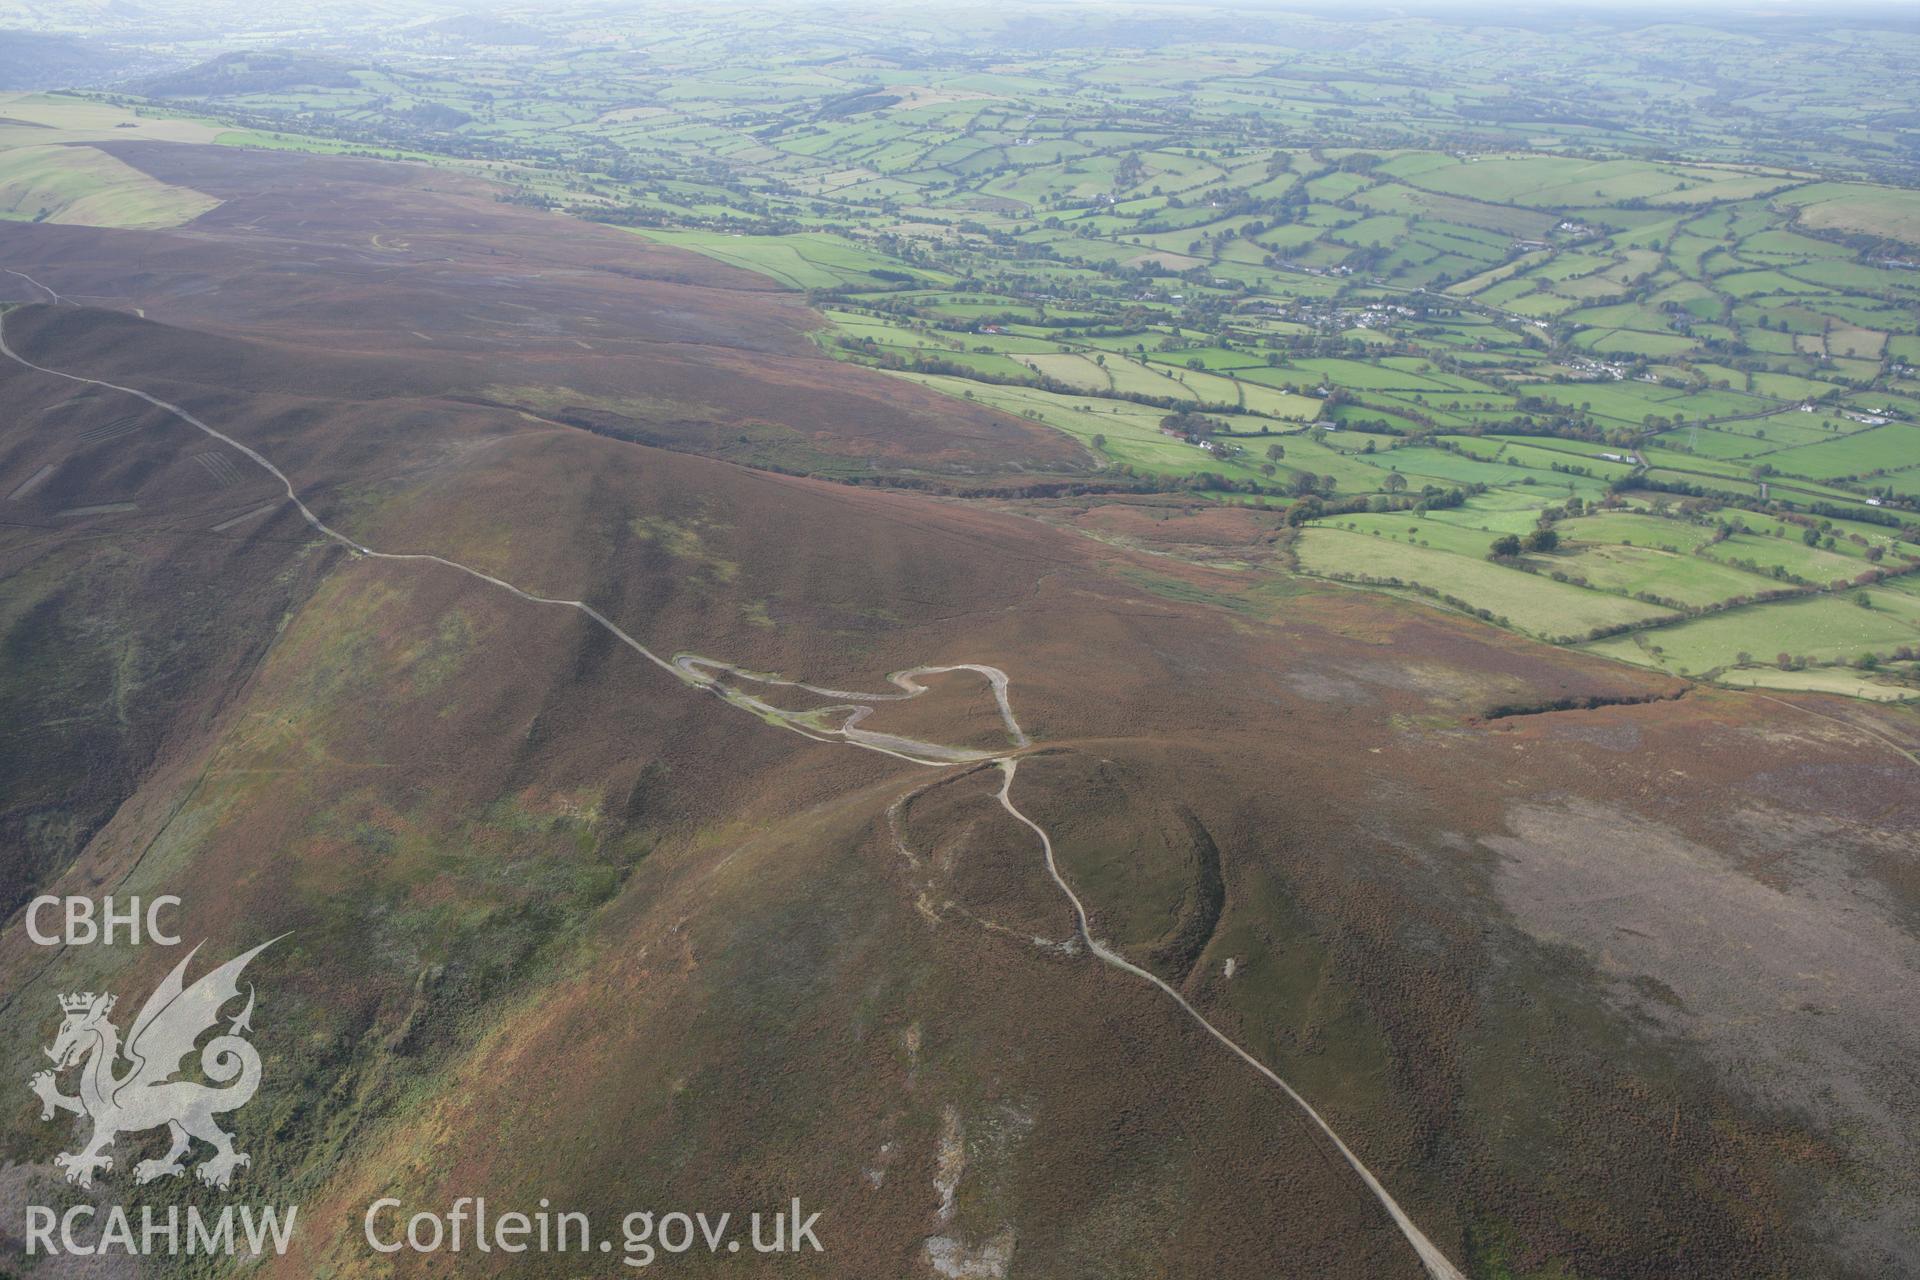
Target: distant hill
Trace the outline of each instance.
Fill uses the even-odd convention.
[[[45,34],[16,30],[0,30],[0,90],[60,88],[96,84],[126,73],[126,57],[100,42],[70,36]]]
[[[273,93],[302,87],[353,88],[356,84],[350,63],[296,51],[249,51],[223,54],[205,62],[183,70],[133,81],[123,87],[148,96],[200,98],[255,93]]]
[[[403,119],[422,128],[438,132],[448,132],[468,123],[474,118],[467,113],[443,104],[431,103],[420,103],[401,111],[392,113],[396,118]]]
[[[488,14],[472,13],[453,16],[430,23],[420,29],[424,33],[482,45],[542,46],[551,42],[551,36],[530,25]]]
[[[819,119],[834,119],[883,109],[901,101],[900,94],[888,93],[877,87],[860,89],[860,90],[830,98],[823,103],[816,114]]]

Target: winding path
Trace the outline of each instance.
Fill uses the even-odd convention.
[[[919,667],[891,674],[888,679],[902,691],[897,693],[864,693],[825,688],[764,673],[753,672],[719,660],[683,652],[673,661],[685,678],[721,693],[724,697],[760,715],[779,719],[787,727],[815,726],[858,745],[931,764],[970,763],[1001,759],[1004,753],[938,744],[862,729],[858,725],[877,709],[871,704],[915,698],[929,690],[916,678],[967,670],[985,677],[993,691],[1005,732],[1016,750],[1033,745],[1012,711],[1007,673],[996,667],[969,663]],[[842,700],[831,705],[798,711],[782,708],[720,683],[706,673],[709,669],[740,680],[798,689],[820,697]],[[823,724],[826,717],[839,712],[847,713],[837,726]]]
[[[657,667],[694,688],[704,689],[764,720],[818,742],[839,742],[924,766],[943,767],[958,763],[994,762],[1004,775],[996,797],[1007,813],[1039,837],[1048,874],[1073,907],[1079,939],[1099,961],[1156,987],[1204,1030],[1292,1100],[1337,1149],[1405,1237],[1433,1280],[1467,1279],[1424,1234],[1315,1108],[1283,1079],[1208,1020],[1170,984],[1093,939],[1087,909],[1060,872],[1048,831],[1014,805],[1011,794],[1022,751],[1033,745],[1012,712],[1009,677],[998,667],[973,663],[918,667],[888,676],[899,692],[865,693],[829,689],[745,669],[687,652],[664,659],[584,601],[540,595],[456,560],[428,553],[378,552],[330,527],[302,502],[288,476],[260,452],[209,425],[181,407],[136,388],[45,367],[24,359],[6,343],[4,310],[0,308],[0,354],[40,374],[130,395],[162,410],[242,454],[277,480],[299,513],[317,532],[359,556],[380,560],[429,562],[463,573],[530,603],[576,609]],[[969,670],[986,678],[992,689],[1013,750],[994,752],[937,744],[861,729],[858,724],[876,709],[873,704],[915,698],[929,690],[917,677]],[[802,711],[781,708],[723,682],[714,672],[742,681],[793,688],[835,701],[834,705]],[[18,272],[6,269],[46,291],[58,301],[61,295]],[[829,717],[838,711],[846,714],[837,725]]]
[[[56,306],[66,300],[60,293],[23,272],[9,268],[5,268],[6,273],[26,281],[34,287],[43,291],[49,295],[52,301]]]
[[[1207,1032],[1295,1102],[1342,1155],[1400,1229],[1434,1280],[1465,1280],[1464,1276],[1419,1229],[1362,1161],[1351,1151],[1321,1114],[1288,1083],[1202,1015],[1177,989],[1150,971],[1131,962],[1092,938],[1088,914],[1081,900],[1060,873],[1048,832],[1015,806],[1010,795],[1019,760],[1009,755],[997,761],[1004,777],[997,798],[1006,811],[1033,831],[1042,844],[1047,872],[1074,908],[1078,934],[1091,953],[1103,962],[1157,987]]]

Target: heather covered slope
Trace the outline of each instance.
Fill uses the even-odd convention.
[[[904,473],[947,478],[1082,476],[1090,458],[1080,446],[1040,426],[827,360],[803,336],[815,319],[797,299],[778,294],[766,279],[606,227],[556,218],[503,201],[504,190],[463,174],[387,162],[239,151],[231,148],[142,142],[104,146],[115,158],[171,184],[213,195],[221,205],[184,228],[164,233],[0,224],[0,251],[12,269],[54,286],[64,297],[271,345],[281,355],[283,385],[354,400],[400,392],[512,407],[624,438],[733,458],[783,470],[859,477]],[[218,386],[230,373],[166,353],[166,372]],[[45,290],[11,274],[0,278],[0,296],[45,301]],[[374,358],[365,365],[340,365],[346,355]]]
[[[1112,1246],[1098,1224],[1124,1223],[1145,1260],[1181,1229],[1218,1237],[1219,1257],[1306,1257],[1327,1274],[1414,1274],[1389,1224],[1319,1154],[1282,1102],[1159,1005],[1046,949],[979,954],[971,932],[928,929],[884,820],[887,806],[925,770],[781,734],[677,683],[567,612],[543,611],[435,566],[396,569],[320,546],[281,505],[230,535],[314,564],[323,577],[287,616],[263,656],[188,715],[216,727],[184,761],[161,763],[84,852],[69,878],[182,895],[194,937],[292,931],[270,972],[284,992],[272,1051],[279,1078],[253,1144],[263,1186],[318,1199],[295,1275],[318,1253],[356,1252],[350,1214],[326,1206],[359,1195],[361,1170],[424,1196],[468,1176],[603,1212],[690,1197],[747,1210],[796,1194],[839,1212],[827,1274],[885,1274],[932,1238],[983,1249],[1013,1225],[1034,1257],[1099,1259]],[[1037,612],[1035,577],[1087,574],[1089,555],[1069,539],[953,506],[779,478],[527,423],[468,421],[436,438],[424,423],[381,452],[378,432],[343,411],[294,438],[282,420],[245,438],[281,454],[318,511],[378,548],[446,551],[544,591],[582,594],[666,652],[696,643],[751,662],[856,683],[937,644],[967,655],[970,611]],[[125,508],[65,517],[89,544],[137,526],[196,541],[260,494],[208,504],[196,475],[153,464],[139,481],[109,476]],[[994,1137],[959,1183],[982,1203],[943,1219],[934,1182],[949,1126]],[[9,341],[33,359],[83,313],[10,316]],[[21,1012],[50,991],[39,953],[7,955]],[[1025,871],[1032,909],[1066,920],[1033,878],[1032,848],[1003,830],[1000,861]],[[140,599],[109,620],[137,633],[162,624],[180,600]],[[375,455],[413,483],[354,505]],[[1275,1148],[1240,1140],[1250,1107],[1291,1140]],[[1119,1057],[1135,1063],[1120,1090],[1076,1084]],[[141,446],[198,449],[189,429],[159,422]],[[20,1156],[47,1155],[53,1136],[20,1116]],[[87,972],[97,985],[150,980],[157,955],[131,972]],[[8,382],[24,395],[65,390],[39,374]],[[1018,1016],[995,998],[1007,986],[1035,991]],[[1034,1016],[1061,1020],[1042,1045],[1024,1034]],[[1297,1211],[1315,1226],[1275,1235],[1272,1221]],[[582,1051],[571,1067],[545,1050],[551,1036]],[[1114,1114],[1140,1113],[1126,1142],[1113,1142]],[[256,585],[230,571],[221,593],[244,596]],[[1264,1209],[1247,1213],[1247,1187],[1270,1186]],[[75,487],[49,499],[71,505],[99,494]],[[925,616],[893,621],[905,601]]]
[[[157,235],[0,227],[0,258],[66,294],[106,291],[116,260],[149,317],[69,304],[10,310],[6,342],[34,363],[144,388],[270,455],[321,518],[376,551],[443,554],[539,594],[586,600],[645,644],[851,690],[921,664],[993,663],[1036,746],[1014,784],[1110,946],[1154,972],[1311,1099],[1426,1232],[1471,1275],[1883,1274],[1911,1262],[1916,1153],[1900,1137],[1920,1023],[1900,996],[1916,974],[1914,728],[1901,712],[1703,691],[1508,636],[1421,606],[1288,581],[1253,596],[1244,578],[956,500],[783,476],[645,444],[485,386],[608,388],[634,398],[678,374],[676,343],[583,337],[586,296],[611,328],[664,324],[666,292],[694,332],[751,336],[694,344],[786,392],[796,422],[833,394],[872,405],[874,445],[913,469],[983,465],[976,428],[1040,467],[1056,444],[1029,424],[870,394],[865,378],[785,344],[805,313],[736,283],[578,270],[536,304],[544,335],[486,345],[527,314],[469,258],[384,274],[265,272],[344,242],[344,227],[262,199],[257,223]],[[32,729],[0,758],[10,829],[35,833],[20,876],[92,892],[180,893],[189,935],[228,951],[291,930],[259,964],[263,1094],[238,1120],[249,1196],[300,1201],[305,1225],[279,1275],[441,1274],[445,1260],[373,1258],[357,1234],[369,1198],[537,1200],[613,1215],[634,1207],[766,1208],[796,1195],[824,1214],[818,1276],[932,1275],[943,1258],[1014,1276],[1418,1276],[1419,1266],[1384,1214],[1295,1108],[1151,987],[1087,956],[1032,836],[997,805],[992,768],[932,768],[787,733],[669,675],[571,610],[534,604],[442,565],[358,557],[319,537],[248,460],[139,401],[25,370],[0,362],[0,563],[9,722]],[[154,951],[47,954],[0,933],[0,1075],[24,1080],[62,989],[141,990],[172,962]],[[443,233],[432,174],[348,184],[360,219],[390,190],[409,237],[510,248],[537,216],[480,199]],[[958,675],[873,715],[872,728],[936,741],[989,744],[995,730],[978,682]],[[1,1114],[4,1157],[39,1168],[68,1139],[23,1093]],[[675,393],[738,415],[739,385],[709,378]],[[358,335],[328,310],[352,290],[374,320]],[[248,200],[241,156],[220,188],[222,217]],[[1491,718],[1496,711],[1597,701],[1619,705]]]

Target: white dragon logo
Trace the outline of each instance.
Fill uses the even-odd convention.
[[[277,939],[273,939],[204,975],[188,988],[182,979],[198,945],[172,971],[143,1005],[122,1048],[118,1029],[107,1019],[116,999],[107,994],[77,993],[59,997],[65,1017],[54,1043],[44,1051],[57,1066],[32,1076],[31,1087],[43,1103],[43,1121],[64,1110],[93,1119],[93,1134],[83,1150],[54,1157],[68,1181],[88,1188],[96,1171],[112,1171],[113,1158],[105,1153],[118,1135],[167,1126],[172,1146],[163,1158],[139,1161],[134,1171],[139,1184],[184,1173],[182,1161],[195,1137],[216,1149],[195,1171],[202,1183],[225,1189],[237,1168],[250,1163],[250,1157],[234,1150],[232,1136],[215,1124],[215,1116],[242,1108],[255,1094],[262,1076],[259,1054],[240,1033],[248,1031],[255,998],[250,985],[246,1007],[230,1021],[228,1031],[211,1039],[200,1051],[200,1071],[218,1087],[176,1077],[199,1037],[218,1022],[221,1008],[239,995],[238,978],[247,964]],[[77,1097],[60,1093],[58,1073],[81,1066]],[[120,1075],[115,1070],[123,1057],[130,1066]]]

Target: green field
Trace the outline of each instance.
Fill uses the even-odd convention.
[[[875,285],[875,270],[898,272],[924,282],[937,282],[941,277],[908,269],[903,263],[832,233],[808,232],[785,235],[756,235],[688,230],[637,229],[639,234],[662,243],[697,252],[770,277],[799,290]]]
[[[1309,572],[1334,577],[1390,578],[1441,595],[1454,597],[1506,619],[1521,630],[1543,637],[1581,634],[1593,628],[1669,616],[1667,609],[1506,569],[1472,557],[1397,542],[1386,557],[1381,554],[1386,540],[1338,529],[1313,528],[1303,532],[1297,549],[1301,567]]]
[[[0,95],[0,219],[140,230],[179,226],[218,206],[219,200],[187,187],[164,182],[87,143],[141,138],[210,141],[218,130],[195,122],[167,118],[146,120],[116,107],[48,95]]]
[[[1824,595],[1749,607],[1586,645],[1588,651],[1644,665],[1654,665],[1678,674],[1702,674],[1736,664],[1742,652],[1766,662],[1781,652],[1819,662],[1846,661],[1920,642],[1920,600],[1894,591],[1870,590],[1873,608],[1861,608],[1852,602],[1856,594]]]

